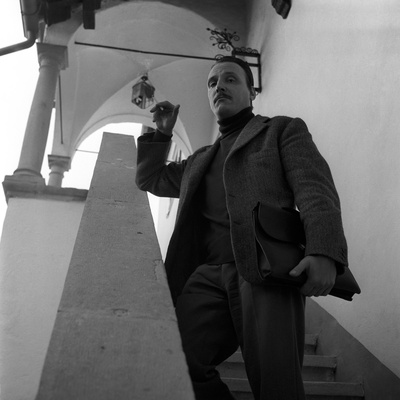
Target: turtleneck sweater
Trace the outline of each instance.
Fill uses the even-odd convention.
[[[198,190],[198,197],[201,216],[202,250],[204,257],[204,263],[213,264],[220,264],[234,261],[234,257],[232,248],[230,230],[230,221],[226,203],[226,196],[223,181],[223,169],[226,158],[240,133],[246,125],[254,116],[252,112],[252,106],[244,109],[235,115],[226,119],[218,121],[221,136],[215,145],[219,147],[203,178]]]

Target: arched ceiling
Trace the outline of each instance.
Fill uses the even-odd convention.
[[[224,1],[165,1],[106,2],[95,16],[95,30],[86,30],[80,23],[79,11],[69,20],[49,27],[45,39],[48,43],[68,46],[68,68],[61,71],[59,90],[56,97],[57,112],[53,145],[53,154],[72,156],[81,141],[97,129],[110,122],[138,122],[151,125],[151,116],[149,110],[142,110],[131,103],[131,86],[146,72],[156,89],[156,101],[166,100],[181,104],[180,117],[176,126],[175,137],[177,142],[187,154],[199,147],[210,142],[214,127],[214,119],[209,109],[205,81],[214,56],[220,53],[228,54],[214,46],[207,28],[227,29],[231,32],[236,31],[241,38],[240,46],[245,44],[246,24],[246,0]],[[166,56],[152,53],[176,54],[185,56]],[[193,59],[186,56],[207,58],[205,60]]]

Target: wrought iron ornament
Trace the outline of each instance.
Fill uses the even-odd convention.
[[[258,54],[258,50],[247,47],[238,47],[233,44],[233,41],[239,41],[240,39],[236,32],[230,33],[226,28],[222,31],[220,31],[215,28],[213,29],[207,28],[207,30],[211,32],[210,40],[215,40],[216,42],[212,46],[218,46],[219,49],[228,51],[232,53],[232,55],[239,53]],[[222,57],[222,55],[218,55],[215,57]]]
[[[217,30],[218,29],[213,29],[207,28],[207,30],[211,32],[210,40],[215,40],[216,42],[217,43],[213,43],[213,46],[217,45],[219,49],[228,51],[232,51],[235,47],[232,42],[233,41],[239,41],[240,37],[234,32],[232,33],[228,32],[226,28],[222,32]]]
[[[231,56],[244,58],[251,68],[256,68],[256,71],[253,71],[253,76],[256,75],[254,80],[257,80],[257,84],[255,85],[255,89],[259,94],[261,91],[261,66],[260,53],[255,49],[247,47],[237,47],[232,43],[235,41],[239,41],[240,39],[236,32],[231,33],[225,28],[222,32],[215,28],[213,29],[207,28],[208,31],[211,32],[210,40],[214,40],[213,46],[217,46],[220,50],[225,50],[231,53]],[[217,60],[225,56],[222,54],[218,54],[214,57]],[[251,60],[246,59],[250,58]]]
[[[235,47],[232,52],[234,54],[242,53],[243,54],[252,54],[256,55],[260,53],[255,49],[254,49],[247,47]]]

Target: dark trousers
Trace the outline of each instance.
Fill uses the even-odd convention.
[[[197,400],[217,400],[234,399],[233,395],[222,381],[215,367],[241,347],[249,382],[256,400],[305,400],[301,371],[304,351],[304,311],[305,301],[299,290],[285,287],[253,285],[244,280],[238,274],[234,263],[216,265],[202,265],[192,274],[177,302],[176,311],[184,350]]]

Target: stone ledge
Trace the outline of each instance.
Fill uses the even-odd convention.
[[[6,176],[3,182],[3,187],[7,203],[10,198],[27,198],[46,199],[62,201],[85,201],[89,191],[85,189],[67,188],[62,188],[46,185],[43,178],[37,178],[33,179],[25,176],[18,176],[13,175],[9,176]]]
[[[135,142],[132,136],[105,133],[94,171],[93,180],[84,209],[62,294],[42,373],[36,400],[128,400],[132,399],[149,400],[195,400],[180,337],[176,316],[166,278],[147,195],[138,189],[134,182],[136,159]]]

